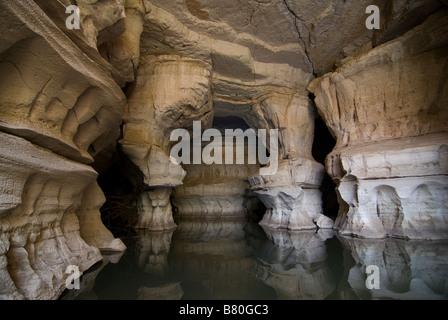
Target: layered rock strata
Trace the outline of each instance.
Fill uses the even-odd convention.
[[[243,178],[237,176],[235,180],[231,181],[233,171],[230,166],[221,166],[213,165],[210,169],[220,173],[216,179],[205,178],[203,173],[201,180],[196,182],[187,175],[183,186],[177,187],[173,195],[173,202],[176,208],[176,218],[183,219],[195,218],[208,219],[222,219],[243,217],[247,216],[246,199],[245,195],[250,186]],[[194,169],[187,168],[189,174],[195,174]],[[201,171],[205,171],[204,167],[200,167]]]
[[[207,64],[212,68],[209,83],[213,91],[213,101],[215,112],[221,116],[236,116],[242,118],[252,129],[276,129],[280,130],[279,145],[279,159],[308,159],[301,162],[309,164],[310,169],[318,166],[311,157],[311,147],[314,130],[314,114],[305,90],[306,85],[313,77],[313,65],[307,52],[307,44],[297,42],[303,35],[298,32],[299,19],[294,14],[293,9],[287,2],[271,3],[254,3],[242,4],[231,1],[227,2],[223,10],[221,3],[213,2],[205,4],[180,1],[173,1],[169,5],[162,1],[144,1],[146,12],[140,51],[142,56],[154,56],[173,55],[195,59]],[[290,224],[287,218],[281,223],[272,223],[271,226],[285,228],[309,228],[313,223],[313,218],[322,212],[318,210],[320,195],[317,189],[320,183],[317,178],[313,185],[309,184],[307,192],[313,200],[303,203],[295,197],[295,207],[283,212],[283,207],[268,201],[272,210],[280,214],[288,215],[299,206],[314,202],[313,211],[305,226]],[[222,211],[216,215],[227,215],[227,210],[240,210],[244,187],[237,200],[235,185],[225,186],[235,200],[231,206],[216,200],[208,201],[213,192],[208,187],[206,198],[196,197],[193,210],[192,200],[187,206],[179,203],[181,210],[201,212],[200,205]],[[193,189],[180,187],[175,199],[192,199]],[[246,13],[254,19],[249,22],[249,29],[239,22],[238,17]],[[261,177],[254,188],[257,190],[273,188],[261,184]],[[306,181],[295,181],[296,193]],[[312,13],[307,12],[307,19],[311,19]],[[279,183],[277,190],[283,187],[284,183]],[[273,197],[279,193],[272,190]],[[215,14],[224,10],[225,14]],[[286,165],[283,170],[289,171]],[[270,17],[267,25],[266,17]],[[227,199],[230,194],[226,191]],[[318,9],[326,11],[324,7]]]
[[[115,239],[102,223],[99,214],[102,194],[96,183],[97,173],[90,167],[67,159],[36,146],[21,138],[1,133],[1,161],[0,166],[2,185],[1,210],[0,208],[2,249],[1,254],[2,267],[1,272],[2,281],[0,296],[5,299],[55,299],[65,290],[66,268],[70,265],[77,265],[81,273],[103,258],[99,249],[123,251],[125,247],[119,239]],[[94,197],[100,193],[99,199]]]
[[[273,228],[302,229],[332,228],[333,224],[332,220],[322,215],[322,196],[318,189],[322,181],[324,173],[324,167],[315,161],[311,154],[312,143],[314,136],[314,112],[308,98],[297,93],[290,96],[276,94],[269,97],[253,107],[252,112],[246,114],[249,123],[254,124],[258,127],[279,130],[278,149],[269,151],[278,153],[279,157],[278,170],[274,174],[254,176],[249,178],[252,190],[266,206],[267,210],[260,224],[264,226]]]
[[[170,160],[170,147],[173,143],[169,140],[172,130],[179,128],[192,129],[193,121],[200,121],[205,128],[210,127],[213,118],[210,88],[210,67],[202,62],[177,56],[161,56],[157,57],[145,57],[140,64],[135,88],[129,100],[128,107],[124,120],[123,137],[120,141],[121,146],[126,155],[139,167],[144,176],[144,188],[150,191],[141,195],[139,209],[139,224],[135,227],[164,230],[175,227],[171,212],[170,196],[172,188],[181,185],[186,173],[182,167]],[[156,191],[161,188],[166,191]]]
[[[183,167],[187,173],[182,185],[174,189],[173,200],[177,219],[222,219],[246,217],[251,207],[249,191],[250,186],[247,180],[249,176],[258,173],[259,167],[258,163],[248,164],[249,143],[249,139],[244,137],[244,131],[248,129],[247,125],[242,119],[234,118],[214,118],[213,129],[219,131],[222,143],[216,146],[222,154],[222,158],[214,159],[219,163],[203,164],[184,164]],[[225,134],[226,130],[234,130],[235,138],[232,137],[232,143],[228,143]],[[225,164],[227,151],[233,156],[233,164]],[[244,164],[235,163],[239,152],[244,158]],[[209,146],[209,142],[202,142],[201,152]]]
[[[119,86],[124,83],[119,73],[100,57],[95,44],[88,42],[83,29],[70,31],[65,26],[65,6],[62,2],[30,1],[1,1],[0,28],[8,31],[1,34],[0,57],[0,150],[0,234],[1,242],[0,297],[4,299],[56,299],[66,288],[67,266],[75,266],[82,273],[102,258],[100,250],[124,251],[125,245],[108,231],[101,222],[99,209],[105,200],[96,182],[98,174],[89,166],[103,149],[114,143],[120,134],[119,127],[126,100]]]
[[[335,227],[341,234],[377,238],[389,236],[426,239],[448,238],[447,199],[447,53],[447,20],[446,1],[378,1],[366,0],[351,2],[296,0],[263,1],[131,0],[0,1],[0,139],[0,180],[0,258],[1,296],[8,298],[56,298],[63,288],[66,275],[63,269],[69,264],[77,265],[83,271],[101,258],[99,250],[124,250],[124,245],[101,224],[99,210],[105,199],[96,182],[97,174],[89,165],[98,165],[98,159],[107,164],[121,134],[120,147],[142,173],[138,228],[160,230],[174,228],[170,198],[175,187],[179,213],[204,217],[201,208],[216,217],[243,215],[245,211],[244,196],[249,190],[258,196],[268,209],[261,224],[274,228],[302,229],[331,228],[334,222],[322,215],[319,188],[325,169],[313,159],[311,151],[316,113],[306,90],[313,92],[319,113],[337,140],[337,145],[327,159],[326,168],[338,186],[340,210]],[[211,128],[214,114],[220,117],[240,117],[253,129],[279,130],[278,148],[266,147],[280,160],[277,172],[271,175],[256,174],[244,167],[182,167],[170,159],[172,129],[183,128],[191,132],[193,121],[201,121],[203,129]],[[367,30],[365,8],[371,4],[380,6],[381,30]],[[66,7],[74,3],[80,8],[80,29],[68,29]],[[177,295],[181,291],[175,286],[164,289]],[[127,100],[122,90],[126,86],[130,106],[125,110]],[[142,296],[153,295],[142,289]],[[119,129],[124,117],[123,133]]]
[[[447,98],[447,39],[447,10],[440,10],[421,25],[394,40],[347,60],[338,70],[317,80],[310,85],[310,90],[314,91],[319,112],[337,141],[336,147],[327,158],[326,166],[329,173],[338,185],[340,210],[335,227],[341,234],[375,238],[390,236],[424,239],[448,238],[447,175],[447,148],[448,136],[446,125],[448,119]]]
[[[83,46],[73,41],[32,1],[3,4],[9,16],[3,20],[5,24],[22,24],[22,29],[16,28],[6,35],[2,47],[2,62],[0,66],[2,74],[9,75],[1,79],[1,118],[0,127],[2,131],[23,137],[36,144],[72,159],[84,163],[91,163],[95,155],[103,148],[117,139],[119,135],[119,127],[125,102],[125,98],[119,86],[107,71],[106,64],[98,53],[88,52],[90,58],[87,58]]]

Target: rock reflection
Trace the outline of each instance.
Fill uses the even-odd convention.
[[[196,221],[183,220],[178,222],[178,229],[174,232],[173,243],[169,258],[170,272],[178,277],[185,292],[184,299],[275,299],[275,294],[273,290],[254,277],[251,271],[254,264],[253,253],[254,249],[249,243],[247,232],[248,228],[246,220]]]
[[[167,232],[153,231],[140,232],[138,236],[125,239],[127,250],[120,259],[97,265],[83,275],[81,285],[84,290],[66,292],[65,299],[142,299],[158,300],[165,299],[203,300],[220,299],[224,300],[299,299],[317,300],[326,299],[448,299],[448,241],[422,241],[418,240],[378,239],[373,240],[335,236],[331,230],[303,231],[272,230],[244,220],[198,221],[177,221],[178,228]],[[366,289],[367,276],[366,270],[371,264],[379,268],[380,289]]]
[[[270,241],[266,242],[259,255],[254,272],[258,278],[276,290],[278,299],[287,300],[310,299],[324,299],[330,295],[336,288],[336,279],[327,261],[327,254],[325,242],[328,239],[333,238],[334,235],[332,230],[306,231],[295,231],[263,228]]]
[[[153,287],[140,287],[138,291],[138,300],[180,300],[184,294],[180,283],[179,282],[175,283],[170,283],[170,284]]]
[[[379,240],[339,237],[344,249],[350,253],[356,264],[349,269],[347,280],[355,295],[361,299],[448,299],[448,241],[425,241],[413,240],[409,241],[389,238]],[[367,289],[366,280],[370,273],[366,274],[366,268],[371,265],[377,266],[379,270],[379,289]]]
[[[80,285],[79,289],[73,290],[66,289],[63,293],[59,298],[59,300],[98,300],[98,297],[93,289],[95,285],[95,281],[97,277],[100,273],[109,263],[114,264],[118,264],[124,252],[109,252],[107,253],[103,253],[103,260],[96,264],[82,275],[80,279],[79,285]]]
[[[164,231],[156,231],[138,230],[137,253],[138,266],[146,273],[156,276],[165,276],[168,270],[168,262],[167,258],[170,250],[171,242],[174,230]]]
[[[184,294],[180,282],[174,282],[169,276],[168,253],[169,255],[174,230],[162,231],[157,231],[139,230],[138,235],[136,255],[137,259],[137,265],[144,273],[148,275],[148,281],[152,285],[142,285],[138,290],[137,295],[137,299],[142,300],[180,300]]]

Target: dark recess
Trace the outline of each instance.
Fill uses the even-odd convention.
[[[325,166],[325,160],[327,156],[333,149],[336,143],[336,141],[330,133],[322,118],[318,116],[315,121],[315,127],[314,140],[312,148],[312,154],[315,160]],[[322,193],[323,209],[323,214],[335,220],[337,216],[339,207],[337,200],[336,190],[336,185],[328,174],[326,172],[320,189]],[[311,93],[310,98],[314,104],[314,97]]]
[[[123,237],[132,236],[136,234],[133,228],[137,221],[138,216],[137,209],[137,198],[141,191],[141,187],[142,175],[140,171],[122,152],[118,147],[113,162],[108,170],[100,174],[98,180],[98,184],[103,191],[106,198],[106,201],[100,210],[102,220],[105,226],[112,232],[115,237]]]

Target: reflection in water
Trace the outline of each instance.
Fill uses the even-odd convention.
[[[170,249],[172,237],[174,230],[166,231],[145,231],[139,230],[138,234],[136,250],[136,254],[138,267],[148,274],[161,277],[167,274],[168,270],[168,263],[167,259]]]
[[[431,241],[387,239],[375,240],[338,237],[345,249],[349,250],[356,264],[350,268],[347,280],[356,295],[362,299],[448,299],[448,241]],[[366,267],[374,264],[379,270],[380,289],[367,290],[365,283],[367,278]]]
[[[69,292],[64,295],[65,299],[225,299],[424,299],[448,299],[448,241],[409,241],[393,239],[372,240],[341,237],[328,230],[320,230],[316,232],[263,229],[258,225],[244,220],[228,221],[178,221],[178,229],[166,232],[140,232],[137,237],[123,239],[128,248],[118,263],[104,263],[83,276],[84,291],[76,296]],[[380,289],[366,289],[367,276],[366,267],[375,264],[379,269]]]
[[[137,299],[142,300],[179,300],[183,295],[183,291],[179,282],[171,282],[169,279],[169,274],[168,255],[170,251],[171,243],[174,230],[164,231],[145,231],[139,230],[138,234],[136,250],[136,257],[138,268],[148,275],[148,277],[161,279],[162,283],[157,282],[152,285],[142,285],[138,290]],[[164,282],[162,279],[166,279]]]
[[[311,231],[299,231],[277,230],[265,228],[264,229],[270,241],[266,242],[262,251],[257,260],[256,276],[275,289],[279,299],[323,299],[329,296],[334,290],[336,286],[335,277],[327,261],[328,256],[326,251],[325,240],[334,237],[333,231],[329,230]]]
[[[62,300],[72,300],[76,299],[83,300],[98,300],[98,297],[93,289],[95,282],[96,278],[101,271],[110,263],[115,264],[119,262],[124,252],[112,252],[108,254],[103,254],[103,261],[96,264],[87,271],[79,280],[79,284],[80,288],[77,290],[65,290],[59,299]]]
[[[169,258],[170,270],[172,274],[177,276],[181,283],[185,293],[184,299],[275,299],[274,291],[250,273],[254,263],[253,255],[254,249],[250,244],[251,231],[247,227],[246,220],[226,221],[184,221],[180,222],[172,243],[172,247]]]

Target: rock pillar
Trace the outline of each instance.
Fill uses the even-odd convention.
[[[139,199],[139,221],[136,227],[157,230],[169,229],[175,227],[172,216],[170,200],[171,188],[181,185],[186,173],[180,165],[170,161],[170,146],[174,143],[170,142],[170,136],[172,131],[177,128],[192,129],[193,121],[201,121],[202,126],[206,128],[211,126],[213,116],[210,89],[210,78],[211,70],[207,65],[197,60],[183,58],[176,56],[158,56],[156,57],[144,57],[139,68],[135,89],[130,98],[123,131],[123,138],[120,143],[124,152],[139,168],[143,174],[143,193]]]
[[[326,159],[327,170],[338,186],[340,210],[335,226],[341,234],[372,238],[380,238],[388,236],[423,239],[433,239],[448,238],[448,161],[448,134],[446,124],[448,120],[448,84],[446,80],[448,69],[447,51],[448,43],[446,19],[448,14],[445,9],[428,18],[426,22],[398,38],[348,60],[335,72],[324,76],[310,85],[310,90],[314,91],[319,112],[337,141],[336,147]]]
[[[315,161],[311,155],[311,151],[314,134],[314,124],[315,114],[308,98],[299,92],[291,95],[281,94],[274,94],[252,107],[252,112],[247,115],[247,122],[257,128],[279,129],[278,148],[279,160],[277,173],[270,175],[262,175],[249,177],[251,189],[261,200],[268,209],[260,224],[267,227],[299,230],[301,229],[332,228],[334,222],[322,214],[322,201],[319,189],[324,173],[324,167]],[[271,148],[270,152],[277,152]]]

